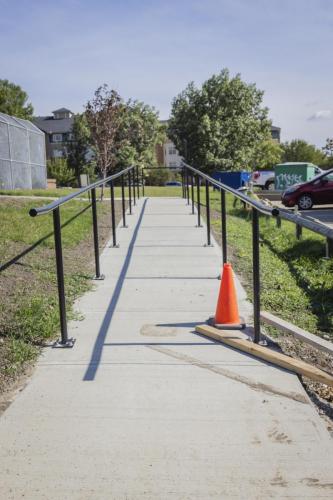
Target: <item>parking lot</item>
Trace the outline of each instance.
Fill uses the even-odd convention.
[[[333,205],[325,205],[327,206],[322,206],[314,207],[313,209],[304,211],[300,211],[304,217],[305,216],[310,219],[313,220],[318,221],[332,228],[333,228]]]
[[[310,219],[324,224],[333,229],[333,203],[329,205],[318,205],[309,210],[304,210],[298,212],[303,216]],[[268,200],[274,205],[287,210],[293,211],[295,208],[287,208],[283,206],[280,200],[281,196],[281,193],[276,191],[264,191],[259,194],[259,198]]]

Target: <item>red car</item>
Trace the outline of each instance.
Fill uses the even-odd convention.
[[[291,207],[298,205],[299,209],[304,210],[311,209],[313,205],[322,204],[333,204],[333,168],[318,175],[309,181],[291,186],[284,191],[281,199],[284,206]]]

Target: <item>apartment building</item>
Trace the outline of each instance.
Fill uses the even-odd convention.
[[[52,116],[41,116],[34,119],[34,124],[45,133],[46,153],[47,159],[51,159],[65,157],[67,154],[67,149],[69,144],[73,139],[72,128],[74,120],[74,114],[68,109],[63,107],[52,112]]]

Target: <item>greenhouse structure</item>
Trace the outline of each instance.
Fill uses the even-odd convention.
[[[47,188],[47,178],[45,148],[45,137],[44,133],[29,121],[0,113],[0,189],[22,189],[43,188]]]

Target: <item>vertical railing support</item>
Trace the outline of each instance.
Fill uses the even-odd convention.
[[[277,228],[281,228],[281,217],[277,216],[276,219],[276,224]]]
[[[196,176],[197,192],[197,210],[198,220],[197,227],[202,227],[201,222],[201,211],[200,192],[200,179],[199,175]]]
[[[254,331],[254,342],[259,344],[260,340],[260,266],[259,243],[259,218],[258,211],[254,208],[252,208],[252,240],[253,262],[253,309]]]
[[[140,195],[140,191],[139,174],[139,168],[137,165],[136,169],[136,173],[137,189],[137,198],[139,201]]]
[[[222,248],[222,252],[223,264],[227,263],[227,238],[226,217],[226,205],[225,192],[222,188],[221,191],[221,228]]]
[[[95,266],[95,273],[94,280],[103,280],[105,275],[101,275],[100,270],[99,248],[98,229],[97,215],[96,192],[96,188],[93,188],[91,191],[92,218],[93,222],[93,234],[94,244]]]
[[[136,206],[136,194],[135,177],[135,169],[132,170],[133,174],[132,176],[131,176],[133,180],[133,185],[132,183],[133,191],[133,205]]]
[[[296,224],[296,239],[299,240],[301,239],[302,235],[302,226],[298,224]]]
[[[128,175],[128,182],[129,198],[129,214],[132,214],[132,203],[131,186],[131,173],[129,170]]]
[[[326,241],[326,258],[328,258],[328,259],[333,257],[333,240],[329,238],[327,238]]]
[[[185,199],[185,183],[184,168],[182,168],[181,174],[182,190],[182,198]]]
[[[124,175],[122,175],[121,178],[121,185],[122,203],[122,209],[123,227],[125,228],[127,227],[126,222],[126,214],[125,195],[125,190],[124,179]]]
[[[61,340],[60,340],[54,344],[54,347],[73,347],[75,340],[74,338],[69,339],[68,336],[67,326],[65,294],[64,277],[63,261],[62,248],[61,233],[60,210],[58,206],[57,208],[53,210],[54,237],[55,245],[56,264],[57,278],[58,291],[59,305],[60,321],[61,335]]]
[[[186,184],[187,200],[187,205],[191,204],[190,203],[189,198],[190,198],[189,187],[189,173],[187,169],[186,170]]]
[[[207,245],[205,246],[211,246],[211,242],[210,223],[210,204],[209,187],[209,183],[207,179],[206,181],[205,187],[206,195],[206,214],[207,234]]]
[[[144,179],[144,170],[142,167],[142,194],[143,198],[145,196],[145,192]]]
[[[195,214],[194,205],[194,177],[195,176],[191,175],[191,190],[192,206],[192,214]]]
[[[116,229],[115,210],[114,190],[114,183],[112,179],[110,182],[111,206],[111,210],[112,230],[112,238],[113,242],[112,246],[114,247],[118,247],[116,239]]]

